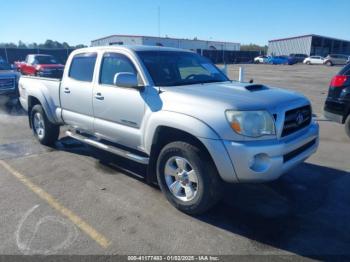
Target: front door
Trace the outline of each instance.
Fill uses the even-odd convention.
[[[65,123],[74,127],[74,128],[93,133],[93,113],[92,102],[93,80],[94,71],[97,55],[96,53],[82,53],[74,56],[71,62],[68,74],[63,79],[60,89],[60,95],[63,119]]]
[[[145,110],[145,102],[143,96],[143,92],[136,88],[131,88],[119,87],[113,84],[115,74],[123,72],[130,72],[138,75],[138,73],[132,61],[124,54],[112,52],[103,53],[99,71],[100,73],[93,91],[93,108],[95,117],[94,122],[95,133],[98,137],[103,138],[116,143],[137,149],[141,144],[141,134],[140,130]]]

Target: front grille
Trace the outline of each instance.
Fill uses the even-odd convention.
[[[15,78],[0,78],[0,90],[11,89],[15,87]]]
[[[285,113],[285,119],[282,133],[282,137],[286,136],[295,132],[309,125],[311,121],[312,117],[311,105],[307,105],[302,107],[290,110]]]
[[[305,151],[310,148],[316,143],[316,139],[313,140],[300,147],[295,150],[294,150],[283,156],[283,161],[284,163],[292,159]]]

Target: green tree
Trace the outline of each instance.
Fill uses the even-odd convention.
[[[26,44],[20,40],[19,39],[17,47],[20,48],[27,48]]]
[[[266,54],[267,52],[268,45],[262,46],[255,44],[251,43],[249,44],[241,45],[241,46],[240,50],[243,51],[259,51]]]
[[[13,43],[0,43],[0,47],[5,48],[17,48],[17,45]]]

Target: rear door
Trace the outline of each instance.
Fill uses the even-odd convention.
[[[126,72],[133,73],[140,76],[136,67],[131,58],[126,54],[113,51],[114,52],[106,52],[102,54],[99,71],[99,76],[94,87],[93,94],[94,123],[95,133],[97,136],[116,143],[137,149],[141,142],[141,134],[140,129],[144,115],[145,109],[144,92],[136,88],[132,88],[120,87],[113,84],[114,76],[118,73]]]
[[[70,62],[69,71],[64,73],[64,76],[61,84],[60,93],[63,120],[64,120],[66,124],[73,126],[75,128],[85,131],[89,133],[93,132],[93,119],[92,96],[94,72],[97,57],[97,53],[93,52],[87,52],[85,53],[80,53],[75,55]]]
[[[323,60],[321,56],[317,56],[315,60],[315,64],[323,64],[324,61]]]
[[[22,67],[22,73],[28,75],[34,75],[35,73],[34,62],[35,64],[35,56],[33,55],[28,55],[26,58],[25,62]]]

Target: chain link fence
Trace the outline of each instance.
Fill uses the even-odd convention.
[[[44,54],[53,55],[60,63],[65,64],[66,61],[69,55],[74,49],[47,49],[37,48],[33,49],[29,48],[0,48],[0,57],[1,57],[9,63],[12,64],[16,61],[21,61],[25,60],[26,56],[29,54]]]
[[[46,54],[53,55],[60,63],[65,64],[66,61],[69,55],[74,49],[43,49],[39,48],[35,49],[25,48],[0,48],[0,56],[9,63],[11,64],[17,61],[23,61],[28,54]],[[225,63],[229,64],[242,63],[249,63],[253,62],[255,56],[261,55],[259,51],[237,51],[215,50],[204,50],[198,49],[196,52],[210,59],[213,63],[217,64],[221,64]]]

